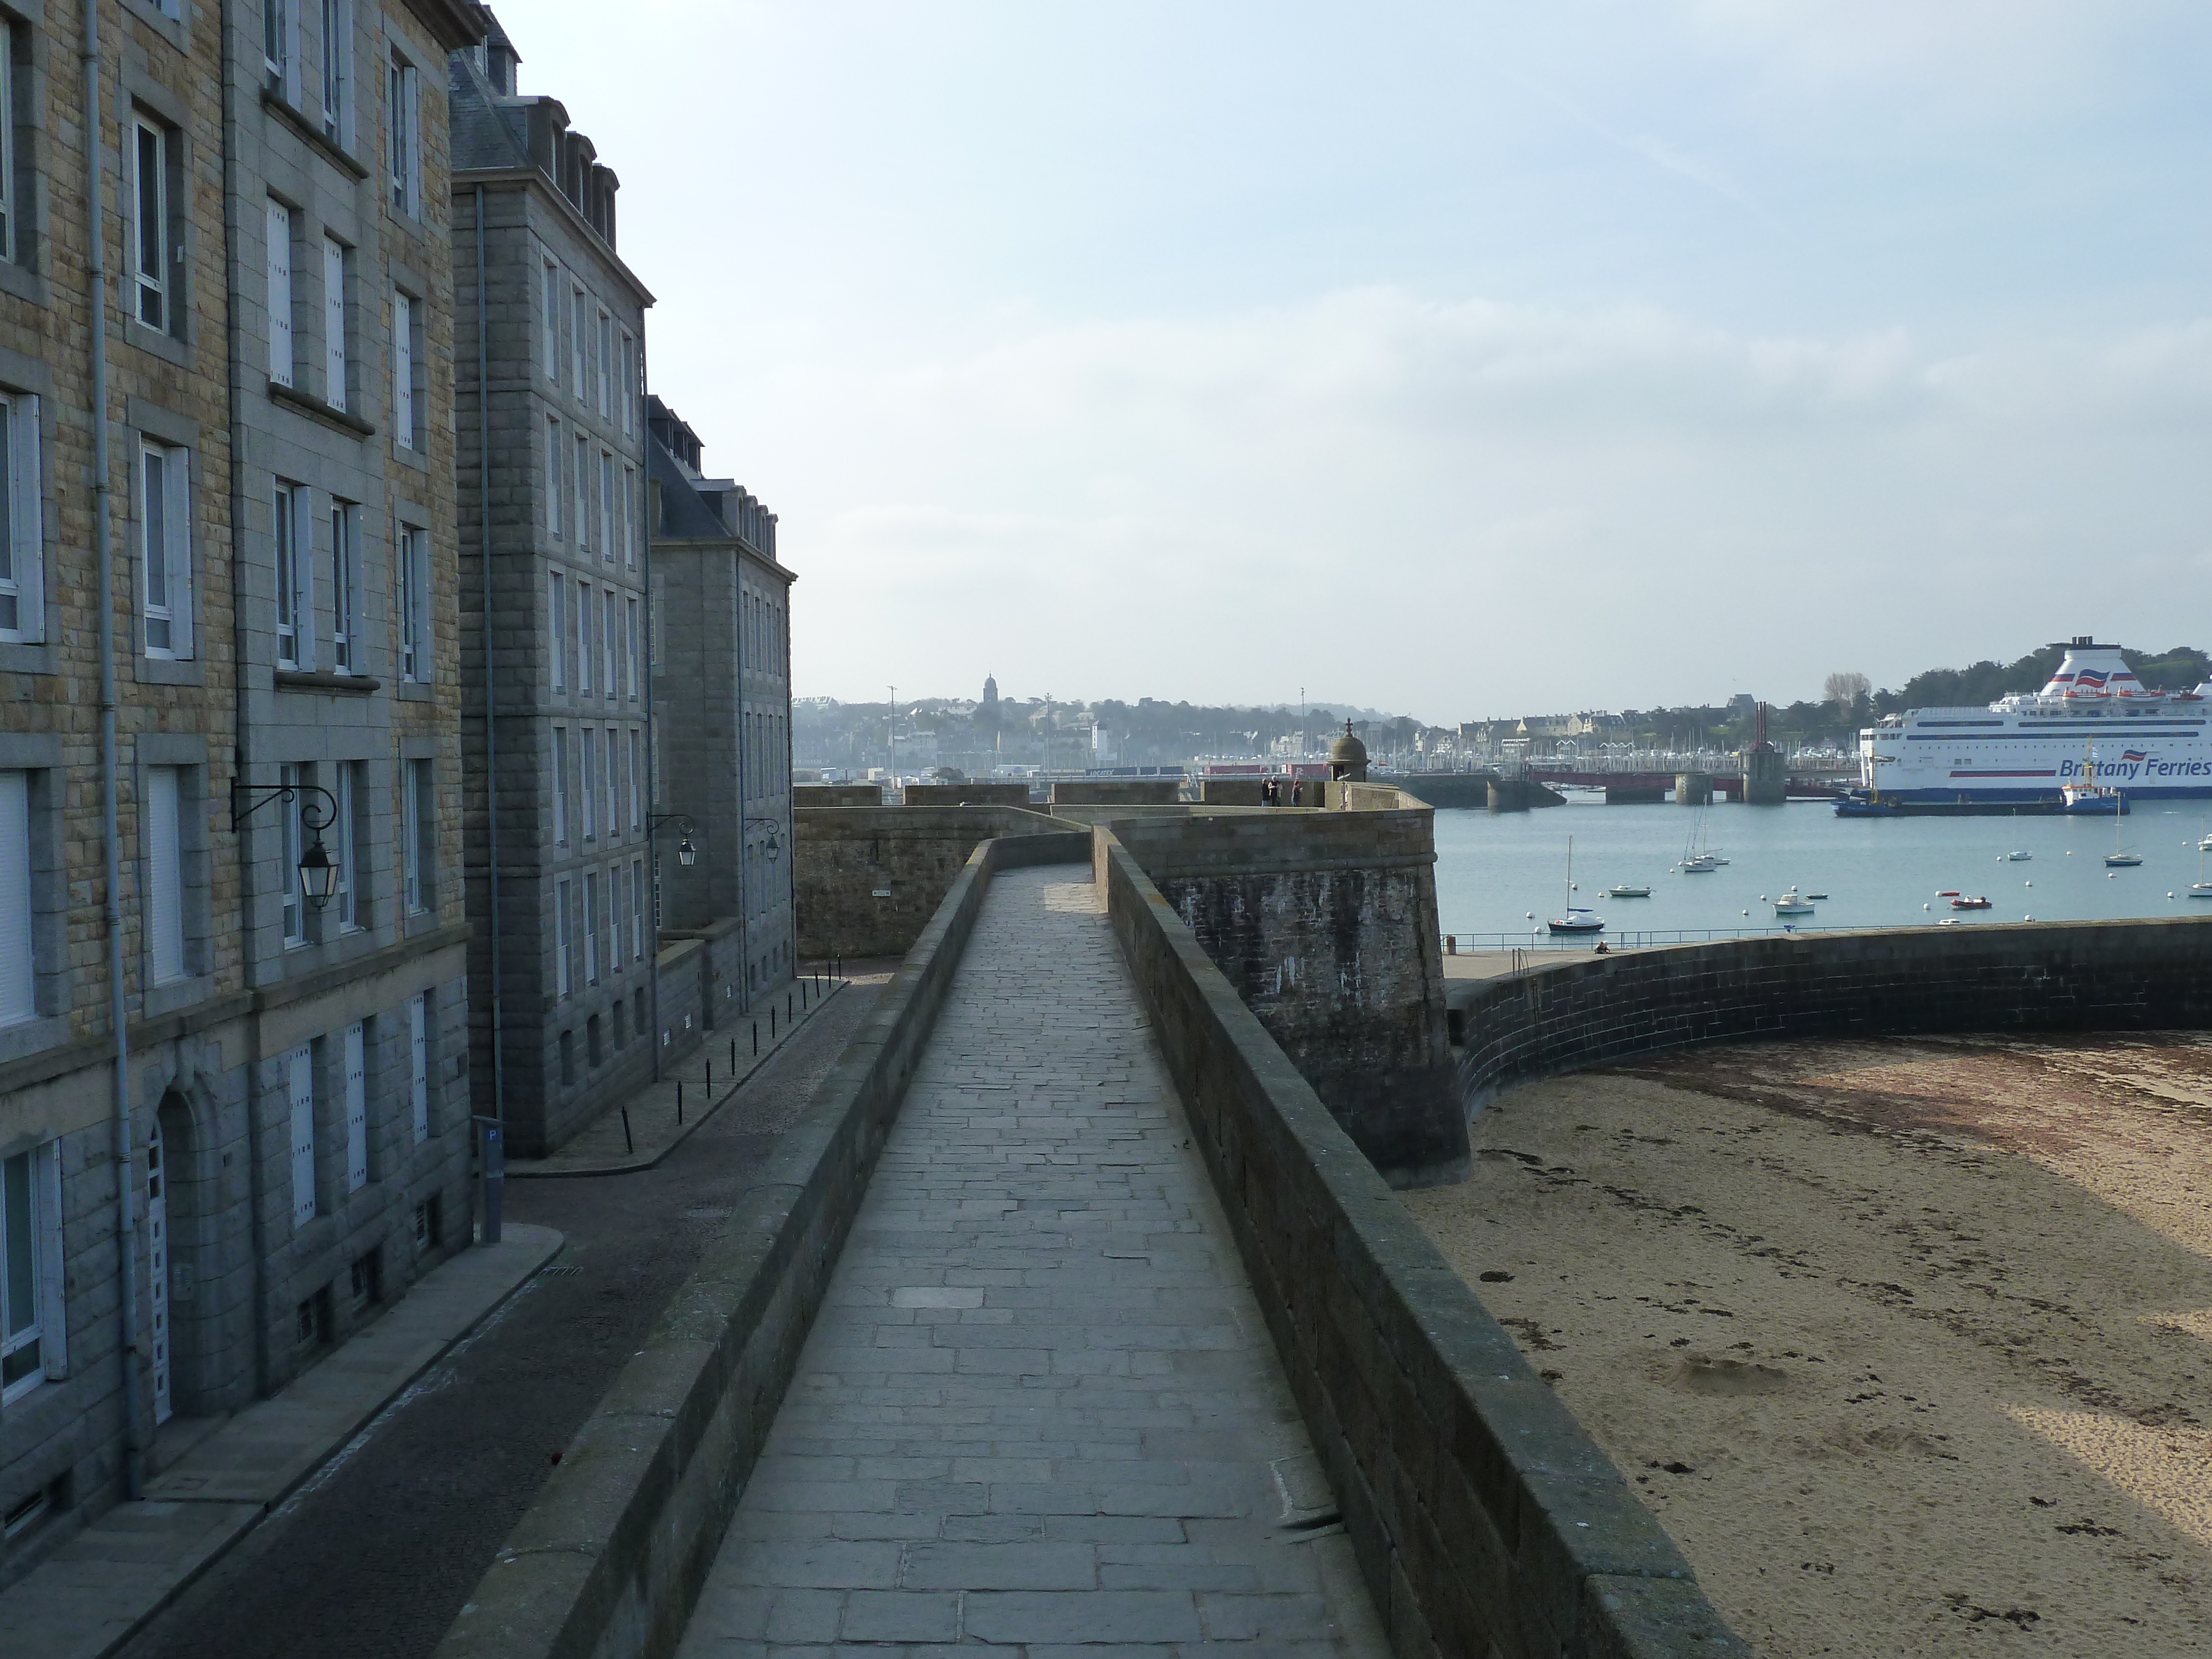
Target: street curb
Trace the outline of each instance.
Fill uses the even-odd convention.
[[[754,1057],[742,1071],[732,1074],[731,1083],[654,1152],[592,1164],[579,1164],[564,1167],[547,1167],[553,1160],[509,1161],[504,1170],[510,1180],[588,1178],[637,1173],[654,1168],[700,1127],[704,1126],[763,1066],[775,1058],[806,1024],[848,987],[851,981],[834,980],[805,1012],[784,1027],[784,1032],[768,1050]],[[605,1115],[621,1109],[618,1105],[608,1108]],[[665,1081],[649,1087],[666,1087]]]
[[[465,1340],[481,1329],[562,1251],[568,1241],[560,1231],[532,1225],[508,1227],[508,1236],[524,1232],[543,1233],[538,1255],[495,1298],[349,1421],[313,1458],[270,1495],[259,1499],[153,1496],[110,1507],[62,1547],[64,1553],[111,1522],[127,1518],[141,1504],[155,1504],[165,1510],[199,1508],[238,1511],[209,1529],[221,1538],[193,1555],[148,1604],[119,1629],[44,1649],[40,1659],[108,1659],[143,1633],[149,1625],[258,1527],[331,1464],[338,1455]],[[41,1575],[63,1563],[58,1559],[44,1562],[0,1595],[0,1626],[20,1635],[37,1610],[33,1601],[42,1589]],[[185,1469],[193,1454],[188,1454],[151,1485]],[[251,1405],[229,1419],[234,1424],[253,1410]],[[287,1389],[255,1406],[282,1400]],[[328,1357],[343,1354],[343,1346]]]

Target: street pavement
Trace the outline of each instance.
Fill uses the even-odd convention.
[[[1232,1646],[1271,1656],[1370,1659],[1385,1649],[1324,1480],[1088,872],[1043,868],[997,877],[844,1249],[772,1431],[679,1649],[679,1659],[944,1658],[982,1649],[1038,1659],[1166,1659]]]
[[[715,1115],[652,1169],[613,1176],[509,1182],[507,1218],[558,1229],[568,1241],[562,1255],[425,1375],[121,1651],[125,1659],[414,1659],[430,1653],[574,1433],[720,1226],[744,1182],[800,1111],[889,975],[854,972],[851,988],[826,1004]]]

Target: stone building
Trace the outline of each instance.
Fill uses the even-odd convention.
[[[791,979],[797,967],[792,860],[790,591],[795,575],[777,561],[776,515],[730,479],[706,477],[697,434],[656,398],[648,398],[655,628],[653,674],[664,810],[691,827],[697,860],[690,866],[664,855],[659,867],[665,937],[697,942],[702,1013],[710,1024],[744,1012]],[[669,976],[690,990],[692,975],[672,963]]]
[[[471,1037],[478,1111],[505,1118],[510,1152],[541,1155],[656,1071],[651,769],[646,640],[645,424],[641,399],[644,312],[652,297],[617,253],[616,178],[554,98],[517,92],[515,47],[495,21],[481,50],[455,53],[450,64],[455,158],[451,230],[462,299],[458,352],[462,579],[460,609],[469,797],[465,854],[470,914],[475,920]]]
[[[471,1233],[463,896],[450,878],[460,817],[444,59],[481,35],[476,9],[446,0],[219,9],[168,0],[98,0],[97,109],[88,109],[78,9],[1,0],[0,416],[7,467],[1,576],[0,912],[0,1583],[10,1581],[161,1465],[194,1419],[222,1415],[290,1380]]]

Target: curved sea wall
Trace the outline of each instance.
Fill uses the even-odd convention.
[[[1805,933],[1576,957],[1570,963],[1490,980],[1452,981],[1446,991],[1459,1097],[1470,1114],[1509,1085],[1686,1045],[1770,1036],[2195,1029],[2212,1026],[2212,916],[2107,921],[1966,925],[1832,933]]]

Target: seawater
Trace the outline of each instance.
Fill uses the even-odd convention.
[[[1941,889],[1991,898],[1992,910],[1960,914],[1960,923],[2195,915],[2212,921],[2212,901],[2188,898],[2187,888],[2200,878],[2197,843],[2208,821],[2202,802],[2135,807],[2116,825],[2112,818],[2035,817],[1844,820],[1818,801],[1763,808],[1722,802],[1703,811],[1705,843],[1731,861],[1711,874],[1682,875],[1676,867],[1700,809],[1670,805],[1612,805],[1571,794],[1569,805],[1518,813],[1438,810],[1435,817],[1440,930],[1462,933],[1541,933],[1547,919],[1564,914],[1569,835],[1574,838],[1575,904],[1601,914],[1611,933],[1643,930],[1896,927],[1936,923],[1953,915]],[[1808,917],[1776,918],[1771,902],[1791,886],[1827,895]],[[2118,844],[2143,855],[2142,866],[2108,872],[2102,859]],[[1650,899],[1607,899],[1603,890],[1617,883],[1650,885]],[[2033,855],[2027,862],[2008,860],[2015,849]]]

